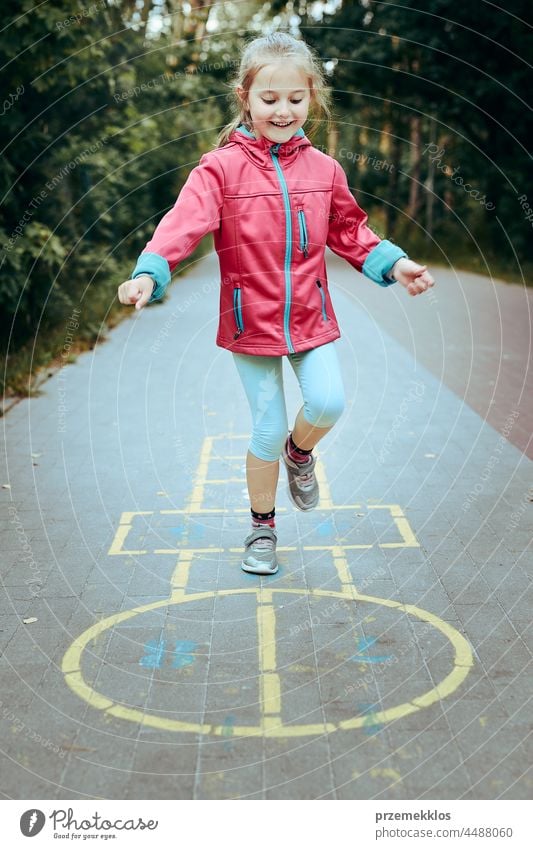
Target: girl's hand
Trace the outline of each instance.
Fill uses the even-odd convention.
[[[123,304],[134,304],[136,310],[142,309],[148,301],[156,285],[154,280],[150,276],[142,274],[134,279],[126,281],[119,286],[118,291],[118,295],[119,301]]]
[[[431,275],[427,270],[427,266],[423,266],[405,257],[401,257],[393,266],[389,274],[395,278],[399,283],[405,287],[410,295],[417,295],[422,293],[434,285],[434,280]]]

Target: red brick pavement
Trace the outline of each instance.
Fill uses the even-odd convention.
[[[437,285],[429,292],[413,298],[397,285],[384,289],[361,278],[354,278],[352,287],[346,289],[345,262],[329,252],[327,262],[330,282],[366,310],[384,331],[396,340],[422,364],[498,431],[509,431],[508,440],[533,460],[533,375],[531,361],[533,334],[533,288],[498,281],[472,273],[436,267],[430,268]],[[342,329],[342,311],[334,293],[334,301]]]

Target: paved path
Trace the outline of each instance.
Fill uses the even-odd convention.
[[[328,265],[344,291],[389,335],[482,417],[498,430],[504,429],[509,415],[513,417],[513,425],[508,434],[508,440],[533,460],[533,288],[491,280],[476,274],[432,268],[438,285],[423,297],[409,298],[399,286],[388,289],[386,303],[381,288],[358,285],[343,272],[342,261],[332,255],[332,260]]]
[[[531,798],[531,583],[531,460],[523,454],[533,415],[525,406],[530,327],[524,290],[467,275],[439,274],[439,287],[427,300],[377,288],[332,256],[328,268],[343,337],[338,343],[349,403],[341,421],[320,446],[321,504],[310,516],[293,510],[281,485],[277,503],[281,569],[275,578],[261,579],[241,572],[239,552],[250,521],[243,474],[250,414],[229,353],[215,347],[218,267],[212,257],[202,261],[172,287],[170,299],[122,322],[103,343],[48,380],[40,397],[17,404],[4,419],[6,447],[2,471],[2,562],[3,594],[0,638],[2,793],[5,798]],[[300,407],[295,377],[285,366],[289,412]],[[495,316],[501,316],[501,332],[494,333]]]

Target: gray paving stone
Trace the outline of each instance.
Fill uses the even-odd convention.
[[[200,746],[194,791],[194,798],[200,799],[209,798],[243,798],[262,797],[265,787],[263,773],[261,747],[257,745],[257,737],[248,737],[228,736],[223,738],[204,735]]]
[[[29,756],[25,754],[23,759],[29,763],[21,763],[17,757],[2,755],[0,761],[3,777],[2,790],[6,797],[12,799],[21,799],[21,786],[24,786],[24,798],[33,799],[43,799],[68,798],[68,788],[58,783],[53,777],[49,778],[32,769]]]
[[[335,507],[358,504],[349,510],[322,508],[308,515],[294,510],[288,499],[283,468],[276,502],[280,568],[276,577],[258,578],[240,569],[242,543],[251,526],[243,471],[250,423],[246,401],[227,352],[199,343],[195,330],[216,318],[216,303],[192,300],[183,332],[166,338],[155,355],[151,349],[165,317],[216,268],[210,257],[192,268],[165,304],[117,327],[106,344],[84,355],[62,377],[68,378],[69,406],[65,433],[58,432],[56,378],[48,381],[41,396],[21,401],[3,418],[12,491],[6,492],[0,523],[1,575],[4,581],[0,629],[2,704],[30,729],[64,745],[64,760],[0,723],[1,747],[12,756],[1,791],[12,798],[348,798],[531,798],[532,783],[523,766],[531,761],[530,712],[531,606],[528,558],[532,515],[524,500],[531,482],[531,461],[500,435],[513,401],[509,392],[481,410],[483,379],[465,385],[465,345],[446,352],[445,369],[435,353],[435,304],[416,298],[407,328],[401,294],[366,285],[352,300],[353,272],[331,258],[332,276],[348,285],[336,289],[344,329],[338,347],[349,402],[343,419],[318,448]],[[439,684],[452,669],[452,645],[439,630],[383,601],[419,606],[457,629],[473,648],[474,664],[458,688],[430,706],[386,723],[375,722],[375,710],[402,705]],[[257,605],[274,588],[268,628],[275,628],[275,664],[281,696],[278,739],[258,732],[239,738],[239,725],[258,728],[262,715],[259,660],[274,661],[258,634]],[[148,607],[94,635],[81,654],[81,671],[88,685],[114,702],[140,712],[132,721],[115,717],[83,700],[67,686],[60,667],[66,652],[85,630],[114,615]],[[218,513],[167,513],[163,510],[183,510],[198,479],[198,460],[206,435],[215,437],[207,478],[224,482],[205,485],[204,502]],[[349,576],[366,599],[343,599],[331,551],[315,547],[359,544],[372,548],[344,550]],[[195,600],[171,600],[171,582],[181,548],[206,548],[192,557],[186,590]],[[446,333],[458,341],[457,281],[448,276],[437,307],[453,314]],[[501,303],[509,304],[506,330],[524,318],[516,287],[501,286]],[[402,539],[392,514],[377,504],[399,504],[417,544],[398,549]],[[475,352],[477,375],[501,365],[494,339]],[[420,400],[410,400],[409,419],[400,431],[393,425],[413,379],[424,387]],[[139,510],[119,556],[109,554],[122,515]],[[301,405],[295,378],[285,362],[288,405],[292,415]],[[332,724],[328,733],[292,737],[296,724]],[[126,349],[137,389],[115,370]],[[481,298],[480,278],[468,275],[468,297]],[[37,573],[22,556],[25,541],[38,568],[39,585],[28,583]],[[472,313],[481,339],[488,305]],[[224,727],[223,736],[197,732],[203,722]],[[522,447],[529,437],[515,425],[509,437]],[[363,721],[360,728],[340,731],[339,724],[357,716]],[[15,532],[7,507],[13,507],[25,535]],[[188,733],[163,723],[190,722]],[[412,350],[414,338],[428,341],[423,350]],[[143,389],[150,368],[150,407]],[[26,614],[38,617],[33,626],[20,624]],[[524,403],[519,420],[533,421]],[[155,554],[158,548],[176,548],[175,554]],[[491,455],[499,459],[483,479]],[[513,356],[521,354],[511,333]]]
[[[176,742],[159,745],[147,740],[137,746],[128,782],[123,791],[125,799],[193,799],[198,754],[197,746],[192,748]]]
[[[331,757],[327,741],[321,739],[307,742],[296,742],[289,745],[270,740],[265,745],[265,782],[267,799],[335,799],[336,795],[330,761]]]

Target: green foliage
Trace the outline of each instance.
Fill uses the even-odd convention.
[[[176,44],[168,31],[156,39],[147,37],[147,16],[139,23],[134,4],[98,2],[77,8],[65,0],[53,0],[41,5],[7,0],[3,8],[8,25],[0,35],[0,52],[3,90],[13,94],[4,104],[3,126],[6,143],[0,180],[4,200],[0,216],[0,331],[5,344],[1,371],[7,375],[4,388],[27,386],[28,375],[19,376],[21,367],[33,372],[58,352],[65,334],[64,326],[75,309],[80,311],[79,327],[74,335],[81,350],[98,337],[104,320],[113,321],[115,313],[126,313],[116,300],[117,285],[127,278],[159,219],[172,206],[191,168],[214,142],[218,128],[227,119],[224,82],[231,68],[227,60],[237,54],[230,35],[225,40],[225,61],[207,39],[205,48],[188,38]],[[211,246],[204,244],[197,249],[198,255]],[[144,4],[155,13],[159,7]]]
[[[516,0],[511,11],[504,6],[485,2],[456,4],[450,0],[432,0],[423,4],[409,0],[389,4],[369,0],[343,3],[335,13],[324,17],[318,26],[310,13],[301,23],[302,34],[324,58],[336,61],[332,80],[339,109],[339,147],[387,160],[392,167],[380,173],[363,165],[346,163],[351,185],[366,198],[387,203],[386,231],[398,239],[402,218],[409,214],[413,180],[418,182],[416,223],[430,231],[426,244],[455,232],[450,258],[474,255],[480,248],[487,257],[495,253],[498,265],[520,281],[520,264],[529,262],[531,228],[517,199],[527,191],[526,177],[530,168],[529,140],[533,129],[527,61],[533,41],[531,29],[523,22],[529,19],[530,4],[525,0]],[[430,179],[436,197],[429,215]],[[409,224],[400,230],[409,240]],[[419,140],[415,141],[418,121]]]
[[[0,105],[4,138],[0,222],[0,332],[5,344],[1,365],[7,388],[23,392],[29,376],[59,354],[71,315],[80,315],[72,353],[95,343],[105,327],[127,313],[116,301],[117,285],[129,275],[137,257],[203,152],[212,148],[220,126],[229,119],[226,82],[233,74],[244,38],[278,25],[294,30],[297,13],[302,35],[330,65],[338,133],[337,154],[353,189],[381,235],[397,239],[412,256],[488,271],[520,280],[531,236],[525,201],[531,119],[526,58],[531,48],[527,0],[515,0],[512,12],[489,2],[456,4],[448,0],[382,2],[344,2],[318,20],[317,3],[305,2],[180,3],[175,0],[137,3],[132,0],[100,0],[77,7],[68,0],[5,0],[0,38],[0,80],[5,97]],[[324,128],[314,141],[326,149],[330,145]],[[218,20],[218,30],[206,29],[207,16]],[[461,185],[458,176],[478,193],[477,199]],[[480,202],[480,196],[496,206],[492,211]]]

